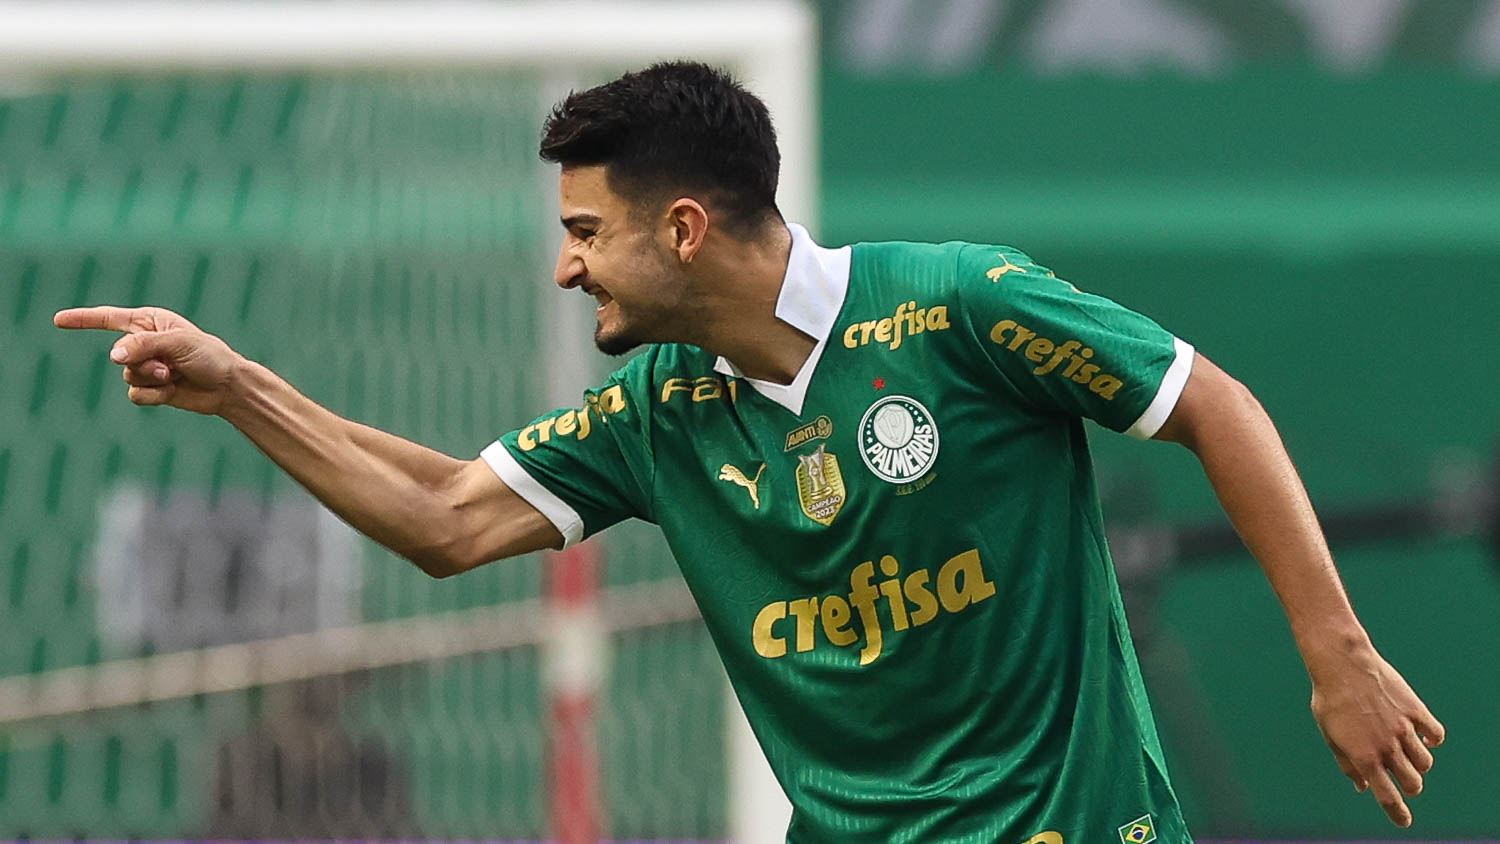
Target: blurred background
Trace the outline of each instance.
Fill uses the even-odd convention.
[[[291,59],[122,60],[99,21],[158,20],[162,6],[98,2],[67,6],[74,59],[46,63],[4,34],[27,4],[0,5],[0,438],[0,838],[243,838],[728,839],[741,787],[717,659],[652,528],[620,525],[568,563],[528,557],[437,583],[350,533],[220,421],[131,407],[99,337],[64,336],[49,325],[53,310],[82,303],[155,304],[178,310],[339,412],[466,458],[608,370],[587,343],[587,317],[551,287],[554,176],[534,159],[541,114],[561,94],[630,66],[607,41],[498,67],[473,58],[321,68]],[[1374,639],[1450,730],[1406,833],[1340,775],[1307,712],[1308,683],[1278,607],[1187,452],[1092,431],[1113,549],[1175,783],[1200,838],[1500,840],[1500,782],[1494,724],[1500,693],[1500,373],[1500,0],[825,0],[805,6],[816,29],[790,93],[772,99],[797,175],[798,213],[830,244],[885,238],[1011,243],[1074,283],[1149,314],[1252,387],[1278,422],[1325,521],[1351,595]],[[596,632],[581,686],[553,669],[578,644],[556,634],[559,605]],[[742,29],[746,5],[720,0],[667,10],[709,33]],[[773,46],[743,61],[752,86],[797,64]],[[392,8],[347,1],[330,7],[354,30]],[[560,564],[600,589],[580,605],[555,585]],[[535,3],[566,37],[580,28],[575,3]],[[617,39],[653,43],[652,19],[642,13]],[[708,36],[656,49],[662,57],[703,52]],[[292,4],[239,4],[273,19]]]

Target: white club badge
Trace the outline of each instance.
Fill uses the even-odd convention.
[[[928,472],[935,463],[939,445],[938,431],[930,413],[921,403],[907,396],[891,395],[882,398],[870,406],[862,417],[859,429],[861,457],[869,470],[882,480],[896,484],[905,484],[916,480]]]

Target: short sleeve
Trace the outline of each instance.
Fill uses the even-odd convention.
[[[1081,291],[1014,249],[968,245],[959,250],[957,284],[963,312],[985,359],[984,365],[997,375],[999,384],[1037,411],[1090,418],[1111,429],[1145,439],[1154,435],[1170,415],[1187,381],[1195,354],[1193,347],[1148,318],[1106,298]]]
[[[522,428],[506,434],[484,449],[480,455],[502,481],[549,519],[564,537],[564,548],[629,517],[653,519],[649,506],[652,476],[649,430],[649,378],[648,351],[611,376],[602,386],[584,392],[582,406],[546,413]]]

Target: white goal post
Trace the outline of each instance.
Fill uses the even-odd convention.
[[[523,2],[347,2],[312,0],[130,2],[0,2],[0,83],[11,89],[61,74],[332,70],[337,71],[496,69],[538,70],[572,85],[589,69],[622,69],[668,58],[693,58],[726,65],[768,103],[783,152],[778,203],[787,217],[817,228],[817,34],[813,11],[800,0],[654,0]],[[145,665],[104,663],[0,680],[0,722],[10,724],[162,696],[185,696],[410,659],[444,658],[454,653],[507,647],[527,637],[517,626],[479,611],[460,617],[432,618],[432,630],[412,629],[413,622],[357,625],[301,635],[293,642],[273,641],[221,648],[211,654],[213,671],[194,670],[169,654]],[[782,840],[790,810],[730,694],[729,834],[743,844]],[[170,675],[176,681],[156,684],[155,691],[116,688],[114,703],[105,687],[124,682],[122,672],[136,676]],[[391,641],[441,642],[448,643],[392,656]],[[266,664],[280,665],[284,677],[265,674]],[[606,598],[601,609],[607,618],[615,617]],[[286,653],[269,662],[262,657],[279,649]],[[535,625],[535,638],[546,637],[543,623]],[[563,366],[581,367],[582,354]],[[297,653],[314,654],[299,666]]]

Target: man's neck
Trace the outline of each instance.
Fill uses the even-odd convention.
[[[776,308],[790,259],[792,239],[789,229],[778,223],[765,239],[744,243],[735,243],[714,252],[714,257],[702,256],[712,262],[703,268],[709,291],[702,303],[703,309],[697,324],[701,336],[695,344],[732,362],[746,377],[782,384],[791,383],[816,346],[816,339],[776,317]]]

